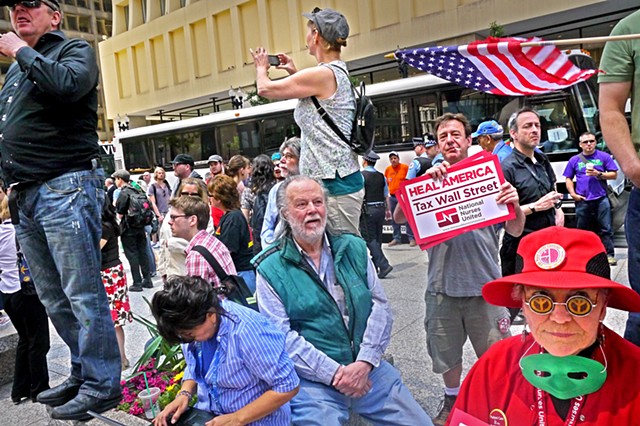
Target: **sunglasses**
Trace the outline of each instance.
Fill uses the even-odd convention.
[[[198,196],[199,198],[200,194],[197,192],[188,192],[184,191],[179,194],[182,196]]]
[[[44,0],[24,0],[15,3],[9,7],[13,12],[19,4],[20,5],[28,9],[36,9],[40,7],[43,3],[53,10],[55,11],[59,11],[59,7],[57,7],[54,3]]]
[[[564,302],[556,302],[549,296],[545,294],[535,294],[525,303],[531,311],[539,315],[548,315],[553,311],[556,305],[564,305],[568,313],[576,317],[584,317],[590,314],[597,305],[591,301],[588,297],[581,295],[575,295],[570,297]]]

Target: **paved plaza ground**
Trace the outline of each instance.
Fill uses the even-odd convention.
[[[410,248],[408,243],[384,250],[394,268],[387,278],[382,280],[394,314],[394,322],[391,341],[387,353],[393,357],[395,365],[400,371],[406,384],[427,413],[433,416],[442,397],[442,378],[431,372],[431,363],[426,350],[424,324],[424,294],[426,286],[426,275],[427,255],[418,248]],[[43,405],[24,402],[17,406],[12,403],[10,397],[11,384],[0,387],[0,424],[15,426],[36,426],[69,424],[69,422],[51,422]],[[51,326],[51,349],[48,356],[52,387],[61,382],[69,375],[69,352]],[[143,346],[149,336],[145,328],[136,322],[125,326],[126,340],[126,350],[132,365],[143,350]],[[146,289],[141,293],[131,293],[131,303],[134,313],[147,317],[151,317],[148,307],[142,297],[150,299],[153,293],[161,287],[160,278],[154,278],[155,289]],[[626,248],[616,248],[616,255],[619,264],[612,268],[612,278],[628,286]],[[605,323],[619,333],[623,331],[627,313],[609,309]],[[465,374],[476,359],[471,346],[467,341],[464,356],[464,368]],[[522,332],[522,327],[512,326],[512,333],[517,334]],[[88,425],[104,425],[93,419]],[[124,371],[123,378],[132,372]]]

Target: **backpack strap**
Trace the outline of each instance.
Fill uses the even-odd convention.
[[[334,132],[338,136],[346,143],[350,146],[350,141],[337,126],[326,111],[320,104],[316,96],[311,96],[311,99],[316,109],[322,118],[325,122]],[[332,69],[339,69],[348,79],[349,75],[344,69],[336,65],[326,64],[324,65]],[[352,90],[354,94],[354,98],[356,101],[356,107],[357,105],[357,92],[353,84],[349,81]],[[355,112],[357,115],[357,110]]]
[[[213,269],[216,274],[221,282],[227,279],[228,275],[223,269],[219,263],[208,249],[201,245],[196,245],[191,249],[201,254]]]
[[[320,104],[316,96],[311,96],[313,103],[321,117],[325,122],[333,131],[336,135],[340,137],[345,143],[349,144],[349,141],[331,118],[326,111]]]

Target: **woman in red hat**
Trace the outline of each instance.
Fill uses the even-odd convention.
[[[582,230],[551,227],[523,237],[518,249],[519,273],[487,283],[483,288],[483,297],[491,304],[513,308],[521,307],[530,331],[494,344],[478,361],[465,379],[449,420],[448,425],[475,424],[470,416],[489,425],[640,425],[640,349],[603,325],[607,307],[636,312],[640,312],[640,295],[629,288],[610,280],[610,271],[605,249],[596,234]]]

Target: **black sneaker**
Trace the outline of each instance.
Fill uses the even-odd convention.
[[[456,396],[445,395],[443,400],[440,405],[438,413],[432,420],[435,426],[445,426],[446,421],[450,414],[457,398]]]
[[[145,288],[153,288],[154,286],[151,280],[150,279],[142,282],[142,287]]]
[[[387,268],[381,270],[378,274],[379,279],[382,279],[386,277],[393,269],[394,268],[390,265],[388,265]]]
[[[138,283],[135,283],[129,286],[129,291],[132,292],[142,292],[143,290],[143,289],[142,285]]]

